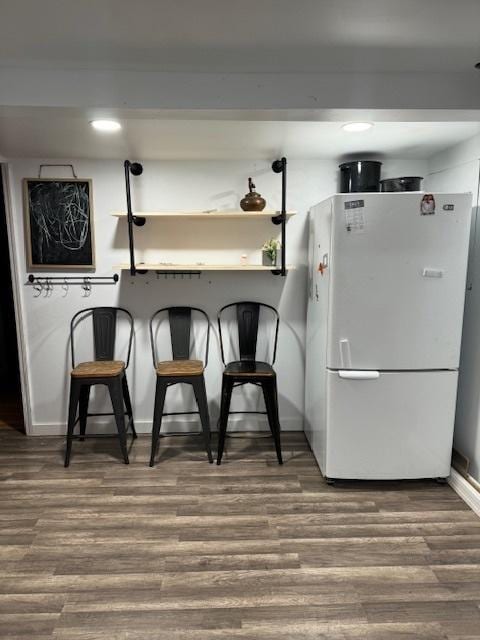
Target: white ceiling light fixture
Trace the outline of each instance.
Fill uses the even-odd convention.
[[[367,122],[350,122],[342,125],[342,129],[348,132],[362,132],[366,131],[370,129],[374,126],[373,123]]]
[[[102,132],[117,132],[122,128],[121,123],[115,120],[103,119],[94,120],[90,121],[90,125],[96,130]]]

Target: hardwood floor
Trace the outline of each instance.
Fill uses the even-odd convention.
[[[117,441],[95,440],[74,443],[70,468],[63,469],[63,438],[27,438],[12,430],[0,429],[0,637],[5,639],[58,640],[191,640],[239,639],[244,640],[400,640],[472,640],[480,637],[480,519],[447,487],[430,481],[397,483],[340,483],[334,488],[325,485],[302,434],[283,433],[284,466],[278,467],[271,440],[228,439],[223,466],[208,465],[200,438],[163,438],[156,467],[148,468],[149,438],[140,436],[131,449],[129,467],[121,463]]]

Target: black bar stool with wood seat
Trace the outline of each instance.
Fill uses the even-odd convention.
[[[280,429],[276,373],[273,367],[276,357],[279,323],[279,315],[276,309],[272,306],[256,302],[239,302],[224,306],[218,313],[218,323],[222,361],[225,366],[223,374],[219,426],[219,435],[217,465],[221,464],[224,449],[229,413],[243,413],[266,414],[275,445],[277,457],[279,464],[283,464],[281,450]],[[266,408],[266,412],[256,411],[244,411],[230,412],[231,395],[234,388],[246,384],[254,384],[262,388]],[[267,310],[274,317],[274,325],[273,350],[270,363],[256,360],[260,310]],[[228,310],[236,312],[233,320],[238,330],[238,349],[239,359],[225,364],[225,348],[222,327],[223,319]]]
[[[156,387],[152,434],[152,441],[150,467],[154,466],[155,456],[160,436],[162,416],[199,414],[201,422],[205,446],[209,462],[213,463],[210,441],[210,423],[204,376],[204,371],[208,363],[208,357],[210,330],[210,321],[207,315],[203,310],[192,307],[184,307],[176,306],[161,309],[154,314],[150,321],[150,334],[153,362],[156,372]],[[181,383],[192,385],[199,411],[164,413],[165,398],[168,387]],[[164,361],[158,361],[157,346],[159,328],[162,322],[162,313],[164,318],[168,317],[172,355],[172,360]],[[192,330],[194,323],[193,315],[199,315],[204,326],[203,336],[205,341],[205,354],[204,361],[191,358],[195,341]]]
[[[69,466],[72,444],[73,439],[83,440],[87,437],[106,437],[99,435],[86,435],[87,417],[114,415],[122,454],[125,464],[129,464],[126,436],[129,427],[131,427],[133,438],[137,438],[135,430],[131,403],[126,374],[131,352],[133,333],[133,318],[127,310],[115,307],[96,307],[82,310],[73,316],[70,329],[71,358],[72,363],[65,463],[65,467]],[[94,360],[75,364],[74,336],[76,328],[88,318],[92,319],[94,350]],[[108,388],[114,413],[88,413],[88,408],[91,386],[104,385]],[[128,341],[126,361],[114,359],[117,330],[117,318],[119,314],[127,318],[128,330]],[[80,421],[80,435],[74,435],[74,427]],[[125,427],[125,415],[129,417]],[[79,415],[77,419],[77,406]]]

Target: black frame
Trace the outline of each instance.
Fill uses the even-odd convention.
[[[118,312],[119,311],[125,313],[130,323],[130,329],[129,340],[127,350],[127,357],[125,363],[125,369],[128,368],[130,360],[133,338],[134,322],[133,317],[129,311],[121,307],[102,306],[98,307],[92,307],[80,310],[73,316],[70,325],[70,336],[71,360],[72,368],[75,368],[74,336],[76,324],[76,319],[81,316],[85,316],[85,320],[90,313],[93,321],[95,312],[105,310]],[[103,358],[97,358],[100,360]]]
[[[217,312],[217,320],[219,332],[219,337],[222,361],[223,365],[226,365],[223,345],[223,337],[221,324],[223,312],[227,309],[234,307],[238,308],[239,305],[258,305],[259,308],[262,307],[266,308],[273,312],[276,319],[273,354],[272,359],[271,366],[275,365],[277,351],[278,337],[280,317],[278,311],[272,306],[262,302],[246,301],[241,301],[239,302],[231,303],[224,306]]]
[[[153,325],[157,317],[162,313],[167,312],[170,314],[171,311],[180,310],[189,310],[190,312],[195,311],[203,315],[206,321],[206,351],[204,361],[204,368],[206,369],[208,362],[208,358],[210,338],[210,330],[211,326],[210,319],[206,312],[199,308],[193,307],[180,306],[171,306],[162,308],[155,312],[150,319],[149,326],[150,337],[152,356],[154,368],[156,368],[158,363],[156,349],[156,341],[153,332]],[[173,336],[171,331],[172,343],[173,359],[190,359],[188,358],[175,358],[175,353],[173,341]],[[171,321],[171,317],[169,317],[169,324]]]

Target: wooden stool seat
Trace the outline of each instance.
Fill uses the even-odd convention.
[[[71,376],[80,378],[93,377],[93,378],[100,377],[114,377],[120,375],[125,369],[125,363],[122,361],[93,361],[89,362],[83,362],[78,364],[71,372]]]
[[[268,363],[255,361],[235,361],[227,364],[224,371],[224,375],[229,376],[246,376],[250,377],[255,376],[267,377],[275,376],[275,372],[272,366]]]
[[[204,365],[202,361],[198,360],[173,360],[171,361],[162,361],[157,363],[156,370],[157,376],[194,376],[201,375],[204,370]]]

